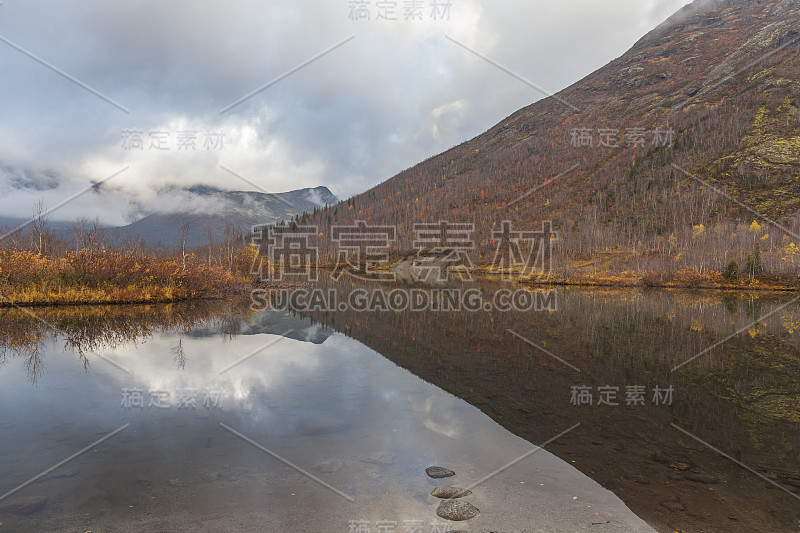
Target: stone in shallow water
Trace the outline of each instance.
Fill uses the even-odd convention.
[[[447,499],[451,499],[465,497],[471,495],[472,493],[470,490],[457,487],[451,487],[439,486],[434,488],[431,495],[438,498]]]
[[[426,472],[428,476],[434,479],[438,479],[455,476],[455,472],[451,470],[442,467],[434,466],[426,468]]]
[[[43,508],[47,501],[47,497],[33,496],[23,497],[9,501],[0,503],[0,513],[9,513],[19,515],[31,515]]]
[[[50,473],[42,478],[42,481],[51,480],[74,477],[80,473],[79,469],[75,467],[65,466]]]
[[[316,464],[315,467],[316,469],[324,473],[332,473],[337,471],[342,468],[343,464],[341,460],[337,459],[332,459]]]
[[[438,507],[436,512],[439,517],[453,521],[462,521],[471,519],[480,514],[480,511],[473,505],[468,502],[461,500],[454,500],[444,500]]]

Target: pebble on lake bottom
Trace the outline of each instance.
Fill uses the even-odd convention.
[[[461,498],[464,497],[469,496],[473,493],[470,490],[457,487],[449,487],[439,486],[434,488],[430,495],[438,498],[447,499]]]
[[[30,515],[35,513],[42,509],[48,500],[46,497],[38,496],[29,496],[25,497],[20,497],[9,501],[5,501],[0,504],[0,513],[7,513],[19,515]]]
[[[468,520],[477,516],[481,513],[478,508],[468,502],[461,500],[444,500],[438,507],[436,512],[439,517],[453,521],[461,521]]]
[[[428,476],[434,479],[438,479],[455,476],[455,472],[451,470],[442,467],[434,466],[426,468],[426,472]]]
[[[342,461],[338,459],[333,459],[321,462],[315,465],[316,469],[324,473],[333,473],[341,469],[343,465]]]

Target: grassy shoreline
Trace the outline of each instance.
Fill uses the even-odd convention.
[[[85,249],[53,257],[27,251],[0,250],[0,307],[54,305],[165,303],[180,301],[219,298],[243,293],[254,283],[249,273],[252,256],[242,253],[230,268],[205,262],[190,254],[183,259],[167,258],[124,251]]]
[[[660,281],[654,281],[643,276],[625,278],[621,279],[619,275],[608,274],[608,275],[599,274],[590,276],[560,277],[552,276],[546,279],[535,279],[521,280],[520,284],[535,286],[567,286],[590,287],[648,288],[661,289],[687,289],[733,291],[751,291],[794,292],[800,290],[800,280],[791,281],[779,278],[765,277],[750,279],[729,280],[699,279],[671,279]]]
[[[185,301],[214,300],[243,296],[256,285],[250,271],[254,252],[242,252],[231,269],[209,264],[189,254],[185,261],[114,251],[81,250],[62,257],[48,257],[33,253],[0,251],[0,308],[56,306],[165,304]],[[522,277],[519,272],[506,271],[520,285],[534,287],[555,286],[641,288],[792,292],[800,290],[800,278],[787,275],[773,276],[766,275],[729,277],[712,270],[683,269],[670,272],[635,271],[559,274],[551,274],[544,278]],[[502,275],[485,264],[473,267],[472,274],[493,279]],[[316,267],[321,271],[329,271],[333,265]],[[292,287],[292,283],[280,283],[281,288]]]
[[[95,297],[91,298],[77,298],[69,299],[51,298],[40,300],[22,300],[10,298],[4,294],[0,294],[0,308],[27,307],[60,307],[90,305],[132,305],[155,304],[166,304],[191,301],[212,300],[223,300],[240,295],[244,295],[247,291],[243,289],[240,291],[235,291],[230,293],[217,295],[198,295],[189,297],[175,298],[152,296],[148,298],[136,299],[127,299],[108,297],[105,299]]]

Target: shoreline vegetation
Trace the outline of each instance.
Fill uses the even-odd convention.
[[[576,276],[569,278],[555,276],[545,279],[532,279],[521,282],[525,285],[540,286],[614,287],[627,288],[693,289],[704,290],[735,291],[764,291],[791,292],[800,290],[800,280],[786,277],[766,277],[750,279],[726,280],[719,272],[711,275],[695,275],[691,273],[652,273],[622,272],[620,273],[602,273]]]
[[[298,284],[290,282],[262,283],[250,273],[259,253],[254,248],[243,245],[233,254],[230,266],[221,265],[201,259],[194,253],[187,254],[183,259],[127,250],[87,249],[67,252],[63,256],[49,257],[32,251],[0,249],[0,308],[7,307],[169,303],[181,301],[226,298],[246,295],[254,287],[270,287],[290,288]],[[519,285],[532,287],[549,286],[689,289],[731,291],[771,291],[788,292],[800,290],[800,278],[788,275],[751,275],[737,276],[715,271],[684,268],[671,272],[635,271],[604,271],[522,277],[515,272],[506,271]],[[477,277],[500,277],[489,265],[477,265],[470,271]],[[323,265],[318,270],[331,271],[335,265]]]
[[[250,272],[258,251],[245,243],[243,234],[230,225],[226,227],[223,242],[214,242],[210,236],[207,245],[188,249],[189,223],[180,227],[181,239],[171,248],[146,248],[142,239],[119,239],[99,227],[98,220],[77,219],[70,231],[57,233],[49,229],[43,203],[34,206],[32,219],[27,225],[6,231],[0,228],[3,237],[0,241],[0,308],[37,306],[166,303],[190,300],[215,299],[244,294],[258,282]]]
[[[57,234],[48,230],[43,204],[34,205],[34,215],[28,226],[5,233],[0,245],[0,307],[162,303],[243,296],[252,288],[290,288],[298,284],[290,281],[264,282],[257,273],[270,267],[265,253],[250,244],[246,235],[229,224],[222,242],[214,243],[210,236],[207,244],[189,249],[187,245],[188,222],[180,228],[181,239],[171,248],[146,248],[141,239],[120,241],[100,228],[97,221],[77,220],[69,233]],[[800,278],[794,271],[800,263],[800,248],[786,239],[780,247],[760,248],[762,228],[754,221],[748,229],[754,236],[754,246],[738,262],[731,258],[722,272],[704,261],[698,266],[685,263],[677,248],[666,256],[634,250],[615,250],[592,257],[575,258],[554,250],[547,263],[551,268],[531,274],[512,269],[501,272],[521,286],[636,287],[698,289],[730,291],[800,291]],[[416,254],[411,251],[404,253],[392,253],[379,270],[398,272],[398,278],[409,277],[408,268]],[[473,275],[494,277],[499,275],[482,257],[470,271]],[[337,266],[331,255],[323,255],[314,270],[331,270]],[[452,278],[460,279],[456,270]]]
[[[0,307],[50,305],[162,303],[199,299],[217,298],[238,294],[252,286],[252,279],[243,272],[249,272],[252,259],[245,248],[234,257],[233,269],[208,263],[189,253],[183,260],[124,250],[85,249],[52,257],[28,251],[0,250]]]

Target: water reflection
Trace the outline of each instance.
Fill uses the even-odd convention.
[[[136,452],[126,463],[110,453],[105,464],[80,458],[80,474],[96,475],[83,502],[72,494],[51,496],[42,523],[62,525],[65,509],[82,508],[92,523],[119,521],[123,502],[145,507],[148,520],[177,520],[172,504],[192,515],[199,511],[188,495],[197,494],[221,517],[275,500],[270,512],[246,516],[295,531],[307,505],[323,505],[330,528],[305,517],[317,530],[346,531],[349,519],[368,516],[381,521],[377,509],[395,509],[394,519],[433,518],[420,468],[436,463],[465,465],[464,476],[473,481],[530,448],[524,440],[511,438],[457,398],[462,398],[526,441],[542,443],[579,422],[581,427],[552,442],[547,449],[619,496],[633,511],[659,530],[793,531],[800,515],[800,418],[800,310],[789,294],[559,289],[554,312],[329,312],[300,316],[287,312],[252,312],[247,302],[128,307],[36,309],[37,318],[21,310],[0,310],[0,375],[2,479],[12,486],[130,420],[131,427],[106,445],[117,454]],[[507,513],[533,532],[529,518],[547,502],[557,508],[577,494],[596,501],[592,509],[634,528],[635,520],[610,499],[599,512],[597,501],[608,496],[558,463],[526,463],[513,473],[541,492],[510,490],[506,479],[491,487],[518,507]],[[339,486],[344,492],[371,502],[349,517],[319,485],[290,469],[281,470],[256,448],[215,426],[221,421],[263,445],[294,458]],[[170,408],[122,409],[123,388],[169,394]],[[584,523],[588,505],[549,519],[553,524]],[[307,499],[294,507],[275,486],[288,482]],[[235,494],[241,509],[220,502],[217,480]],[[178,394],[195,390],[196,408],[177,409]],[[487,510],[476,523],[492,527],[506,519]],[[73,484],[67,477],[41,482],[44,488]],[[494,499],[477,500],[478,506],[498,512]],[[588,391],[592,403],[576,401],[578,390]],[[672,392],[655,403],[654,387]],[[638,402],[629,396],[633,387],[645,389]],[[213,405],[214,392],[222,392],[222,409]],[[121,492],[115,484],[124,479],[134,484]],[[734,459],[766,477],[772,484],[735,463]],[[357,287],[348,283],[335,286],[343,292]],[[39,384],[38,392],[26,384],[24,377]],[[392,456],[390,465],[374,459]]]
[[[425,466],[440,464],[455,469],[459,475],[446,481],[464,486],[477,481],[533,449],[530,443],[502,429],[474,407],[392,363],[365,345],[312,321],[284,312],[251,313],[243,303],[192,306],[35,310],[41,321],[19,310],[2,311],[4,368],[0,372],[0,495],[81,450],[87,451],[0,502],[0,521],[8,531],[109,531],[130,528],[158,531],[350,531],[351,521],[365,521],[375,532],[379,521],[394,522],[400,532],[407,522],[423,523],[425,532],[445,522],[434,514],[438,501],[428,495],[435,483],[424,475]],[[569,464],[542,450],[476,486],[470,499],[483,512],[466,526],[473,531],[578,530],[600,522],[610,531],[651,531],[617,499]],[[18,514],[4,512],[4,504],[17,499],[45,499],[41,508]],[[47,371],[30,375],[30,361]],[[314,478],[353,499],[352,503]]]
[[[559,429],[580,421],[581,429],[553,443],[551,450],[620,496],[632,510],[662,531],[793,531],[800,518],[800,307],[792,295],[645,290],[570,289],[557,291],[557,312],[451,312],[311,312],[310,316],[359,340],[404,368],[475,405],[510,431],[533,442],[543,442]],[[769,483],[709,448],[709,444],[769,479]],[[487,295],[497,290],[495,283],[478,284]],[[344,292],[359,286],[349,283],[337,286]],[[644,391],[638,402],[628,394]]]
[[[191,302],[193,303],[158,305],[46,307],[42,308],[0,308],[0,368],[10,358],[24,359],[29,380],[35,384],[44,371],[43,350],[46,342],[58,340],[63,343],[63,350],[75,353],[87,370],[90,363],[87,353],[108,350],[135,340],[144,340],[159,332],[168,331],[190,332],[210,324],[223,334],[229,336],[239,331],[241,323],[255,314],[245,302]],[[182,357],[178,357],[180,345],[176,345],[176,364],[183,364]]]

